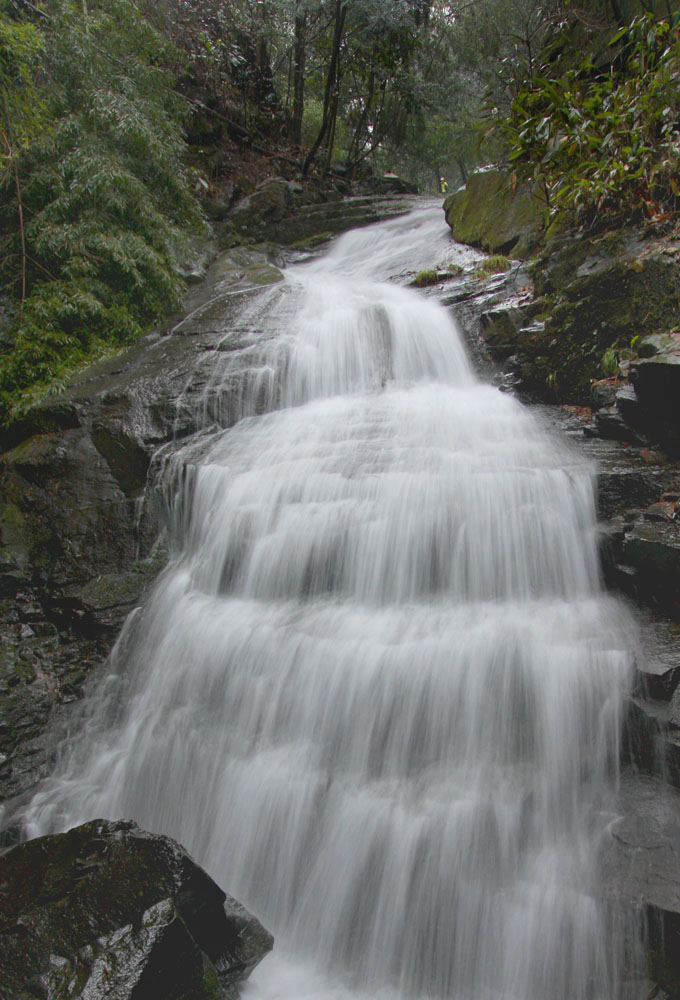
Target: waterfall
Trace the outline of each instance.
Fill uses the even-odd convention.
[[[282,287],[269,297],[265,328],[240,379],[238,423],[176,448],[166,463],[166,488],[172,491],[174,557],[147,604],[128,620],[106,674],[90,697],[82,734],[26,810],[26,827],[34,835],[99,816],[124,817],[179,839],[225,888],[252,909],[276,936],[277,948],[245,988],[252,999],[382,996],[525,1000],[609,1000],[622,995],[620,945],[599,895],[597,847],[611,817],[621,706],[631,671],[631,630],[623,610],[602,592],[598,571],[592,468],[547,432],[515,399],[477,381],[452,318],[430,298],[386,279],[437,259],[448,233],[437,207],[340,237],[323,257],[288,268]],[[233,390],[234,360],[227,353],[209,388],[216,396]]]

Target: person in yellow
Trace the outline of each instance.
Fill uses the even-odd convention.
[[[442,176],[440,179],[440,185],[441,193],[445,195],[448,191],[448,184],[445,178]]]

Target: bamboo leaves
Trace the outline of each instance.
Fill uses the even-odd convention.
[[[80,1],[61,0],[53,5],[48,29],[41,32],[36,25],[16,23],[0,12],[0,39],[26,31],[41,87],[39,99],[47,127],[29,133],[14,162],[21,181],[22,225],[16,226],[18,196],[5,187],[0,207],[9,235],[4,267],[5,295],[16,294],[17,259],[22,259],[21,306],[10,334],[10,348],[0,359],[0,421],[9,422],[51,382],[84,361],[133,341],[153,320],[179,303],[183,287],[177,265],[189,235],[203,224],[184,169],[181,110],[162,65],[167,46],[139,14],[131,0],[90,1],[85,19]]]

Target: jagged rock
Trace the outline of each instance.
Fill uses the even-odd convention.
[[[635,445],[642,445],[644,441],[623,417],[618,405],[602,406],[595,414],[595,425],[599,436],[608,440],[618,441]]]
[[[659,496],[667,486],[671,484],[676,477],[676,471],[664,461],[654,461],[650,453],[646,453],[649,460],[644,460],[642,449],[626,449],[625,454],[618,454],[612,461],[605,453],[598,471],[598,510],[600,517],[606,519],[626,511],[645,508]],[[596,452],[596,460],[600,456]]]
[[[675,335],[669,339],[671,345],[664,350],[660,350],[661,338],[658,339],[659,348],[654,356],[641,358],[632,364],[630,377],[634,387],[646,425],[652,434],[667,447],[676,452],[680,449],[680,335]]]
[[[609,407],[614,405],[616,401],[617,384],[618,379],[612,376],[608,378],[595,381],[591,387],[590,403],[593,411],[599,410],[605,407]]]
[[[517,305],[500,304],[482,312],[480,316],[481,334],[485,341],[492,349],[494,357],[505,360],[514,353],[518,334],[526,312]]]
[[[236,987],[272,947],[273,939],[258,922],[214,883],[175,841],[144,832],[133,823],[96,820],[65,833],[43,837],[15,847],[0,859],[0,994],[4,997],[39,997],[44,1000],[109,998],[113,1000],[217,1000],[236,996]]]
[[[527,257],[538,244],[546,223],[547,213],[544,195],[538,186],[514,182],[509,171],[498,169],[487,169],[470,175],[464,188],[449,195],[444,202],[444,213],[456,240],[493,252],[504,253],[512,252],[516,257]]]
[[[637,395],[632,385],[626,379],[617,386],[615,396],[615,403],[618,410],[625,422],[632,428],[642,430],[644,426],[644,416],[641,411],[640,403]]]
[[[625,708],[625,712],[621,754],[624,762],[631,763],[650,775],[658,776],[662,773],[664,751],[663,742],[668,728],[668,703],[657,701],[641,696],[629,697]]]
[[[587,237],[582,234],[565,233],[550,241],[531,267],[536,297],[534,306],[545,323],[544,336],[518,339],[518,348],[529,390],[547,397],[557,383],[561,398],[574,402],[589,402],[593,380],[600,385],[604,353],[610,349],[625,355],[637,341],[672,329],[677,323],[677,305],[680,294],[679,241],[659,237],[641,227],[631,228]],[[635,431],[645,433],[649,430],[641,410],[635,414]],[[546,387],[546,377],[553,372],[555,377]],[[615,399],[602,400],[602,405],[613,405]]]
[[[668,621],[654,621],[651,625],[647,625],[644,632],[644,641],[645,655],[641,662],[636,663],[636,692],[643,697],[659,701],[669,701],[680,684],[680,624]]]
[[[622,563],[634,570],[638,596],[666,608],[676,619],[680,613],[680,527],[675,523],[665,523],[661,521],[646,520],[637,522],[626,534],[623,545],[621,559]]]

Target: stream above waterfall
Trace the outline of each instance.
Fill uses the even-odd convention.
[[[245,903],[275,935],[278,950],[254,974],[244,994],[254,1000],[388,995],[520,1000],[603,1000],[635,993],[634,914],[611,911],[602,901],[597,851],[614,815],[622,705],[630,683],[637,634],[624,608],[602,591],[597,554],[593,467],[555,438],[513,397],[478,381],[450,313],[397,279],[407,270],[439,262],[451,245],[438,205],[338,238],[324,255],[287,267],[283,281],[246,305],[259,334],[236,355],[228,350],[230,329],[201,403],[205,432],[164,452],[162,489],[170,512],[173,557],[146,605],[131,616],[57,768],[24,811],[29,835],[63,829],[96,816],[124,817],[180,840],[219,883]],[[217,426],[223,405],[238,420],[227,429]]]

